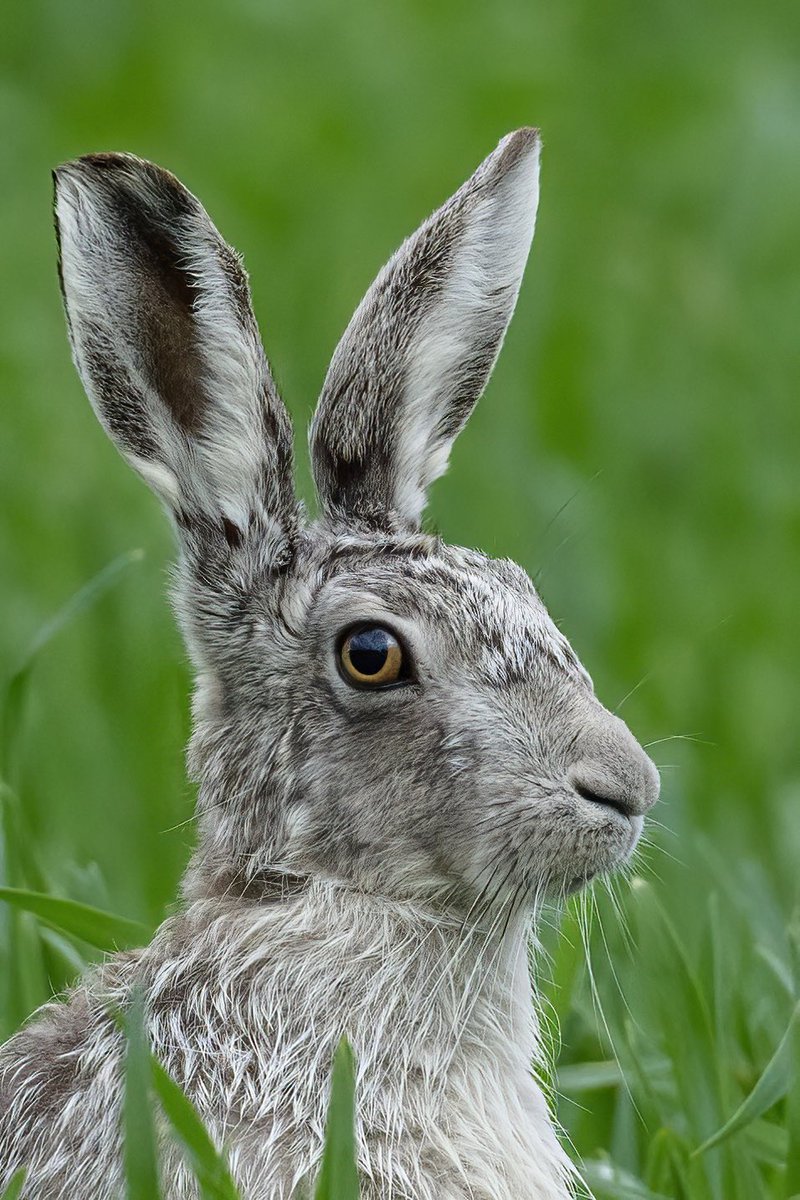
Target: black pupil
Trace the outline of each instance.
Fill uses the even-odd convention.
[[[365,676],[377,675],[384,666],[392,643],[391,637],[386,630],[379,627],[370,627],[362,630],[352,635],[349,641],[349,655],[351,663],[359,673]]]

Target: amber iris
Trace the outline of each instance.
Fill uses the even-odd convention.
[[[346,677],[358,685],[380,687],[399,682],[403,669],[403,653],[397,638],[388,630],[379,626],[362,626],[346,636],[341,649],[341,662]]]

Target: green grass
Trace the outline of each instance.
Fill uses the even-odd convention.
[[[355,1119],[356,1099],[356,1065],[353,1051],[346,1039],[341,1039],[333,1060],[323,1156],[313,1200],[359,1200],[359,1184],[356,1160]]]
[[[800,775],[800,406],[797,402],[800,231],[799,10],[772,0],[541,3],[527,0],[355,3],[90,3],[16,0],[0,45],[0,413],[0,675],[14,684],[4,713],[2,885],[52,895],[153,927],[173,897],[190,848],[192,792],[183,779],[182,749],[188,729],[187,666],[162,593],[170,538],[159,508],[122,464],[95,422],[70,363],[55,276],[48,171],[60,160],[94,149],[129,149],[167,164],[201,195],[224,232],[245,254],[267,347],[299,429],[307,422],[333,346],[364,289],[393,246],[456,186],[507,129],[534,121],[546,139],[538,235],[517,315],[491,386],[432,499],[431,518],[449,539],[518,558],[531,572],[609,705],[620,711],[663,768],[663,796],[638,873],[643,882],[568,913],[563,939],[547,929],[547,1011],[560,1028],[559,1116],[599,1195],[744,1200],[800,1195],[800,1090],[797,1086],[798,890]],[[94,953],[49,916],[0,905],[0,1034],[6,1034]],[[119,555],[142,548],[143,556],[115,574],[29,663],[27,649],[65,603]],[[750,1120],[712,1148],[701,1148],[740,1113]]]

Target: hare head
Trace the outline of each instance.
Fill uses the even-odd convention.
[[[312,425],[310,443],[320,516],[308,520],[293,491],[292,428],[262,349],[243,267],[194,197],[168,172],[130,155],[94,155],[56,171],[56,212],[62,285],[74,359],[96,413],[119,450],[165,503],[181,543],[173,599],[198,676],[190,766],[199,780],[200,842],[185,886],[189,896],[251,895],[275,877],[320,875],[382,895],[442,899],[469,906],[481,895],[524,897],[577,887],[629,857],[658,790],[657,771],[624,724],[596,700],[590,680],[521,567],[444,544],[419,527],[429,485],[445,470],[450,449],[486,385],[515,304],[534,229],[538,197],[539,135],[526,128],[507,136],[472,176],[391,258],[363,299],[334,354]]]

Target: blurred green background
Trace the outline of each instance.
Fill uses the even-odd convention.
[[[332,350],[360,296],[390,252],[512,127],[539,124],[545,140],[539,229],[515,319],[490,387],[431,500],[431,519],[450,540],[517,558],[530,570],[610,707],[617,707],[662,767],[663,797],[640,870],[646,884],[618,887],[620,915],[602,895],[587,934],[602,1011],[597,1019],[582,949],[555,939],[546,1000],[562,1026],[560,1114],[579,1154],[592,1161],[597,1193],[750,1199],[800,1193],[800,1103],[786,1089],[800,1051],[791,1031],[779,1055],[782,1085],[762,1113],[718,1151],[689,1157],[751,1091],[787,1028],[799,990],[793,927],[800,854],[800,406],[796,397],[800,350],[800,8],[779,3],[483,0],[334,4],[313,0],[175,4],[27,0],[5,8],[0,69],[0,481],[0,669],[9,676],[46,619],[119,552],[141,546],[145,557],[45,649],[32,680],[24,734],[8,770],[20,798],[25,846],[51,888],[155,923],[173,898],[192,841],[191,794],[181,763],[188,722],[186,661],[163,594],[171,537],[158,505],[118,458],[96,423],[71,365],[56,280],[49,169],[89,150],[127,149],[166,165],[200,196],[227,238],[244,253],[267,351],[297,426],[302,488],[309,494],[303,435]],[[39,995],[10,988],[0,1015],[6,1032]],[[7,979],[22,971],[9,938],[2,949]],[[43,992],[69,972],[45,969]]]

